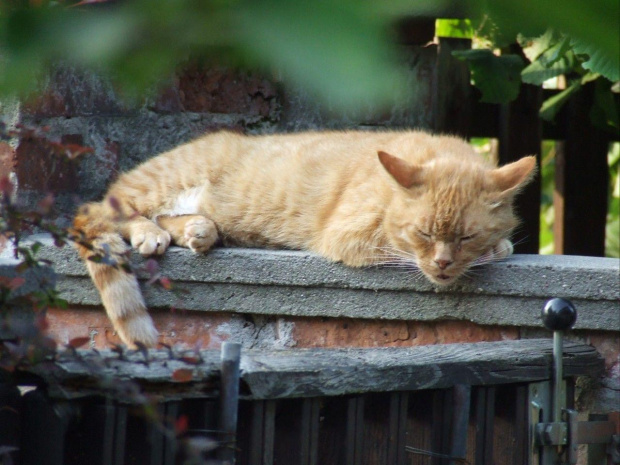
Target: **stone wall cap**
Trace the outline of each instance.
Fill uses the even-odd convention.
[[[190,310],[223,311],[295,316],[417,320],[427,321],[444,319],[469,320],[480,324],[540,327],[539,315],[541,307],[548,298],[561,297],[573,300],[579,312],[576,328],[618,331],[611,322],[617,321],[620,310],[620,260],[611,258],[568,256],[515,255],[506,260],[475,269],[470,276],[447,288],[438,288],[419,275],[380,266],[356,269],[328,261],[317,255],[302,251],[229,248],[217,248],[204,255],[197,255],[186,249],[172,246],[162,257],[156,258],[162,274],[170,278],[177,287],[190,291],[180,304],[176,296],[152,286],[146,286],[143,291],[150,307],[174,306]],[[100,305],[99,296],[89,281],[85,267],[72,247],[56,248],[48,235],[33,235],[28,240],[42,243],[38,256],[54,263],[62,295],[71,305]],[[146,260],[135,253],[132,260],[138,269]],[[5,251],[0,259],[10,261],[10,251]]]

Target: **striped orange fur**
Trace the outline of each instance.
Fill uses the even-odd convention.
[[[77,247],[99,292],[108,314],[122,340],[130,346],[137,342],[153,347],[158,335],[144,303],[136,278],[121,266],[114,267],[89,260],[99,250],[123,264],[129,244],[143,255],[161,254],[172,243],[203,253],[219,241],[240,246],[283,247],[313,251],[329,259],[357,267],[387,262],[415,267],[437,285],[451,284],[475,264],[509,255],[513,248],[508,239],[517,222],[512,207],[512,198],[531,178],[535,170],[535,157],[527,157],[498,169],[476,154],[467,142],[451,136],[436,136],[417,131],[371,132],[350,131],[248,136],[225,132],[211,134],[157,156],[118,178],[101,202],[84,205],[75,218],[74,228],[84,241]]]

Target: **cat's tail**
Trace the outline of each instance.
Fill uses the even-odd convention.
[[[92,280],[99,292],[107,314],[121,340],[130,347],[135,348],[137,342],[151,348],[157,343],[158,333],[148,312],[136,277],[129,267],[128,256],[129,248],[119,233],[118,213],[105,203],[91,203],[82,206],[75,217],[72,231],[75,245],[81,258],[85,263]]]

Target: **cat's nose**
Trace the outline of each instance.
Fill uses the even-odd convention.
[[[447,267],[453,263],[453,261],[441,259],[439,260],[435,260],[435,262],[441,270],[445,270]]]

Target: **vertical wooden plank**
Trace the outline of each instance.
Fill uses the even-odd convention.
[[[240,356],[241,348],[240,344],[235,343],[223,342],[221,350],[221,377],[220,400],[220,430],[222,435],[221,439],[223,445],[218,452],[218,458],[226,465],[235,463],[236,435],[238,414],[239,392],[239,374]]]
[[[174,465],[177,449],[177,438],[172,434],[166,434],[164,438],[163,465]],[[170,432],[174,432],[174,427],[176,420],[179,416],[180,402],[176,401],[172,401],[165,404],[165,412],[164,425]]]
[[[157,414],[157,420],[147,418],[146,431],[147,444],[150,446],[147,453],[148,459],[143,463],[150,465],[159,465],[163,464],[164,452],[164,437],[160,425],[157,424],[157,421],[163,421],[165,414],[165,404],[159,403],[156,408]]]
[[[453,399],[452,406],[452,428],[450,454],[452,457],[465,458],[467,453],[467,438],[471,401],[471,385],[456,385],[452,390],[452,395]],[[459,461],[452,460],[449,465],[456,465]]]
[[[317,465],[319,428],[319,422],[320,402],[318,398],[306,398],[302,400],[302,413],[300,433],[300,461],[301,465]]]
[[[405,450],[406,442],[407,415],[408,407],[408,392],[395,392],[390,394],[389,421],[389,440],[387,456],[387,464],[402,465],[406,464],[406,454]]]
[[[518,414],[517,405],[517,386],[513,385],[501,385],[496,387],[496,394],[493,435],[493,462],[509,465],[517,463],[517,419]]]
[[[21,428],[20,421],[22,407],[21,406],[21,395],[19,389],[11,383],[0,383],[0,441],[2,446],[15,448],[14,452],[7,452],[5,456],[8,463],[12,460],[15,462],[19,453],[20,443],[19,437]]]
[[[116,419],[114,449],[114,465],[123,465],[125,462],[125,446],[126,442],[127,420],[127,407],[118,405],[116,407]]]
[[[363,432],[361,454],[361,465],[389,464],[397,465],[398,457],[399,426],[401,422],[400,393],[387,392],[367,393],[364,398]],[[398,411],[395,411],[395,404],[398,405]]]
[[[516,386],[515,403],[516,412],[515,417],[515,446],[514,465],[527,465],[528,455],[528,441],[528,389],[527,385]]]
[[[318,453],[318,464],[341,464],[346,463],[347,449],[347,442],[349,399],[348,397],[324,397],[321,402]]]
[[[556,253],[575,255],[604,256],[605,231],[609,181],[609,172],[607,157],[610,137],[603,130],[593,127],[590,121],[590,110],[594,101],[595,82],[587,84],[567,102],[566,138],[564,143],[556,154],[556,163],[554,207],[556,213],[554,230],[555,234],[554,238],[558,244],[555,249]]]
[[[444,446],[449,441],[450,427],[451,420],[449,411],[446,407],[446,395],[447,391],[442,389],[433,391],[432,429],[431,436],[431,445],[428,451],[437,454],[443,454],[447,455],[448,453]],[[429,462],[433,465],[447,465],[447,460],[437,456],[433,456]]]
[[[542,89],[538,86],[523,84],[517,99],[501,107],[500,115],[499,160],[502,165],[519,159],[528,155],[535,155],[537,159],[537,164],[540,169],[541,146],[542,140],[542,125],[539,118],[538,113],[542,100]],[[541,179],[539,171],[534,179],[517,197],[515,204],[515,208],[522,221],[521,226],[515,234],[515,253],[537,254],[539,249],[540,212],[541,194]],[[522,55],[522,51],[517,44],[510,47],[510,52]]]
[[[408,422],[409,396],[409,392],[403,392],[399,394],[400,396],[400,412],[398,428],[398,443],[399,445],[397,451],[397,465],[405,465],[407,462],[407,456],[405,448],[407,441],[407,428]]]
[[[276,400],[269,400],[265,402],[264,417],[264,427],[263,448],[264,446],[262,465],[274,465],[275,425]]]
[[[249,454],[249,465],[262,465],[263,452],[264,422],[265,401],[252,401],[252,415]]]
[[[485,434],[484,411],[486,400],[486,387],[478,387],[476,391],[476,405],[475,416],[476,420],[475,465],[484,465],[484,443],[485,439],[484,434]]]
[[[495,387],[479,387],[477,391],[476,414],[476,442],[475,465],[483,465],[493,463],[493,436],[495,409]]]
[[[554,179],[553,204],[554,208],[553,232],[554,250],[554,254],[563,255],[565,248],[564,243],[564,230],[566,221],[564,217],[565,209],[565,173],[566,169],[565,148],[564,140],[555,142]]]
[[[346,450],[346,465],[360,465],[362,457],[363,437],[363,432],[364,398],[360,396],[350,398],[347,403]]]
[[[47,396],[37,389],[23,396],[23,406],[21,448],[21,465],[64,465],[65,439],[68,423],[68,418],[64,415],[58,415],[59,410],[54,408]]]
[[[487,387],[486,392],[484,421],[485,425],[485,440],[484,463],[489,464],[493,463],[494,428],[496,388],[494,387]]]
[[[102,444],[99,457],[100,461],[93,458],[90,462],[94,464],[98,462],[104,465],[112,465],[114,458],[116,415],[115,407],[112,403],[112,401],[108,399],[100,408],[101,414],[103,421],[103,427]]]
[[[471,48],[471,39],[442,38],[438,39],[437,60],[434,72],[433,91],[434,98],[433,103],[433,111],[434,119],[432,128],[434,132],[458,135],[465,138],[470,136],[472,124],[473,99],[472,101],[469,68],[464,61],[456,59],[451,53],[456,50],[466,50]]]

